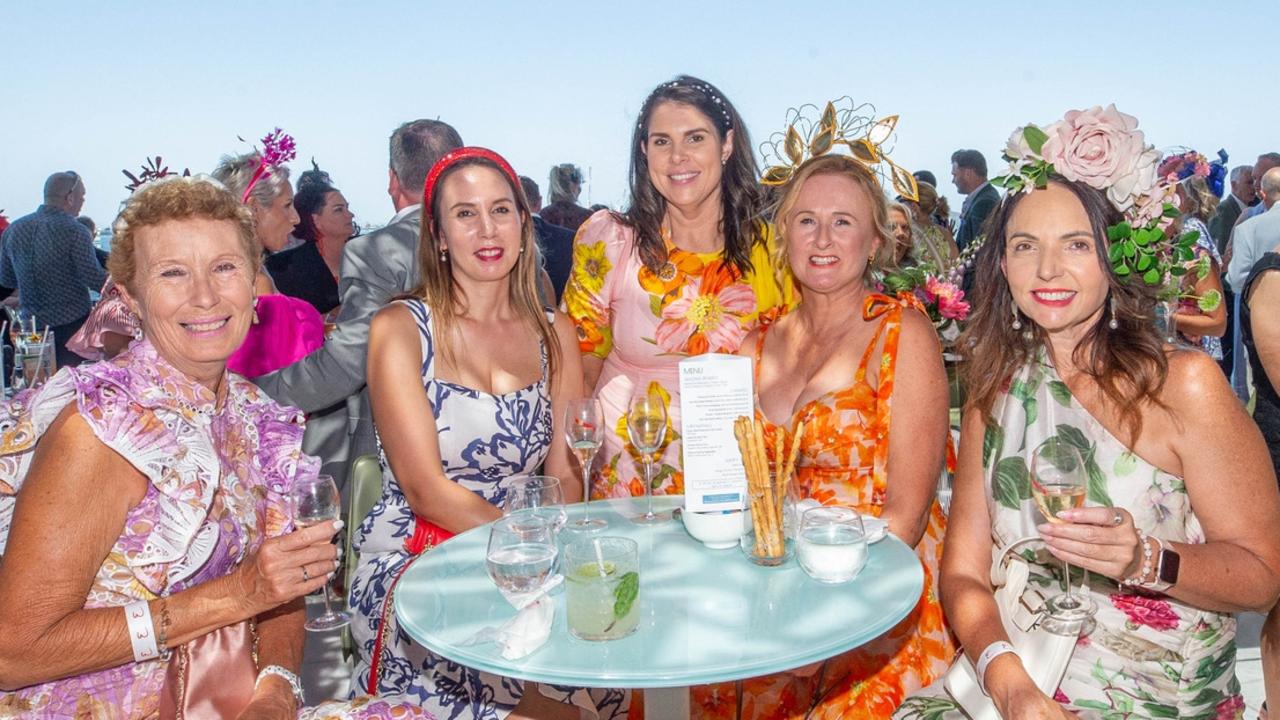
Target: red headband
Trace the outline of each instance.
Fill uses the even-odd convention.
[[[430,170],[426,177],[423,195],[423,208],[424,224],[430,224],[432,200],[439,179],[444,172],[461,161],[471,158],[481,158],[492,162],[504,173],[515,188],[520,188],[520,182],[514,170],[504,158],[495,152],[482,147],[468,146],[453,150],[442,157]]]

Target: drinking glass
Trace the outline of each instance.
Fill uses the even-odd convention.
[[[1088,476],[1083,458],[1077,448],[1055,436],[1046,440],[1034,449],[1031,460],[1030,475],[1032,496],[1044,517],[1051,523],[1065,523],[1056,514],[1060,511],[1082,507],[1086,496]],[[1090,597],[1072,594],[1069,563],[1063,560],[1063,593],[1049,598],[1046,603],[1049,618],[1065,623],[1083,622],[1093,616],[1095,609]]]
[[[1159,334],[1164,341],[1173,344],[1178,343],[1178,336],[1176,326],[1176,314],[1179,306],[1177,301],[1164,300],[1157,303],[1154,308],[1156,329]]]
[[[300,530],[327,521],[337,520],[340,516],[341,498],[333,478],[329,475],[321,474],[309,479],[299,479],[288,493],[293,505],[295,514],[294,523]],[[325,613],[306,622],[304,627],[310,631],[320,631],[336,629],[348,625],[352,617],[347,612],[333,609],[330,602],[329,586],[327,582],[322,589],[325,608]]]
[[[571,401],[566,412],[565,432],[567,441],[574,456],[578,459],[583,475],[583,515],[569,524],[572,529],[582,531],[598,531],[607,527],[607,521],[601,518],[591,519],[589,513],[590,477],[592,462],[604,440],[604,419],[602,406],[599,400],[592,398]]]
[[[552,524],[553,532],[558,533],[565,523],[567,515],[564,506],[562,487],[559,479],[551,476],[533,475],[513,477],[506,484],[506,493],[502,505],[503,515],[511,515],[518,512],[536,515],[545,518]]]
[[[539,589],[550,574],[558,554],[554,538],[554,523],[546,517],[524,513],[501,517],[491,525],[486,558],[486,566],[488,573],[500,590],[507,594],[527,593]]]
[[[593,536],[576,540],[565,549],[565,563],[567,570],[566,612],[569,629],[574,636],[584,640],[597,641],[617,639],[632,634],[638,625],[640,614],[638,601],[639,579],[638,544],[629,538]]]
[[[804,571],[817,582],[836,584],[852,581],[866,563],[867,555],[866,535],[861,515],[852,508],[832,506],[811,508],[802,514],[797,544],[797,552],[799,563]]]
[[[630,441],[635,450],[642,455],[644,462],[644,488],[647,501],[647,509],[644,515],[634,518],[635,522],[646,523],[664,522],[671,519],[671,512],[655,513],[653,509],[652,467],[655,453],[662,447],[667,420],[666,408],[662,398],[657,392],[641,391],[632,397],[629,404],[627,418],[627,428]]]

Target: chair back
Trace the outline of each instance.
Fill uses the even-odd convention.
[[[360,455],[353,461],[349,481],[344,542],[344,588],[350,592],[356,569],[357,559],[353,541],[355,532],[381,496],[382,488],[382,476],[380,464],[377,456],[372,454]],[[350,655],[350,641],[349,630],[344,629],[343,637],[344,655]]]

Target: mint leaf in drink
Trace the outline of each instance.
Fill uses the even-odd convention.
[[[615,602],[613,611],[614,620],[605,628],[604,632],[609,632],[619,620],[627,616],[631,609],[638,594],[639,579],[637,572],[631,571],[622,575],[617,586],[614,591]]]

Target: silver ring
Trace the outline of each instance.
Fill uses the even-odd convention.
[[[1118,526],[1122,524],[1124,520],[1123,515],[1119,510],[1117,510],[1114,517],[1113,521],[1113,525]]]
[[[309,574],[305,566],[301,567],[304,579],[304,582],[309,582],[310,578]]]

